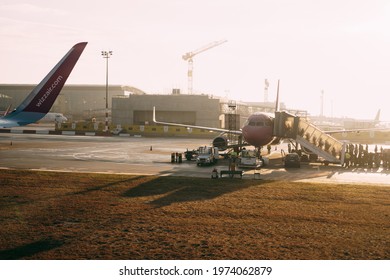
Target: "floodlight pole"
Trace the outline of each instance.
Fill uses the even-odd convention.
[[[113,52],[111,51],[101,51],[101,55],[106,59],[106,96],[105,100],[106,102],[105,119],[105,132],[107,132],[109,131],[108,126],[108,60],[111,56]]]

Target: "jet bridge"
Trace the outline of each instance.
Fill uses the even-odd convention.
[[[342,164],[344,161],[345,148],[344,144],[301,117],[290,114],[284,111],[275,113],[274,128],[274,135],[278,137],[294,139],[298,143],[304,148],[321,157],[327,162],[332,163]]]

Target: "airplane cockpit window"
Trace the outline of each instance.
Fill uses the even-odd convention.
[[[260,127],[264,126],[264,122],[260,121],[258,122],[256,122],[256,126],[262,126]]]
[[[249,121],[248,125],[251,126],[255,126],[259,127],[270,126],[270,122],[269,121],[263,122],[265,121]]]
[[[260,127],[268,127],[272,126],[272,121],[268,119],[261,120],[255,119],[250,119],[252,120],[247,120],[245,124],[246,125]]]

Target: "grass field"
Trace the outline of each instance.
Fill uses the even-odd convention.
[[[215,180],[200,178],[138,176],[0,170],[0,259],[246,259],[390,259],[390,187],[378,186],[296,183],[281,181],[226,179]]]

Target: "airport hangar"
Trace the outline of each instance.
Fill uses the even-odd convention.
[[[155,105],[158,119],[162,121],[231,129],[235,130],[240,128],[250,114],[258,111],[274,113],[275,102],[263,102],[245,103],[205,94],[181,94],[179,89],[173,89],[170,94],[147,94],[141,90],[130,86],[110,85],[108,89],[108,104],[111,130],[118,127],[127,130],[131,127],[138,126],[153,126],[153,107]],[[63,113],[72,123],[89,122],[93,119],[103,124],[105,117],[105,109],[106,85],[65,85],[61,93],[52,107],[51,112]],[[0,111],[5,111],[10,104],[14,108],[19,105],[35,86],[28,84],[0,84]],[[292,113],[306,114],[306,111],[296,110]],[[285,109],[283,102],[280,108]]]

